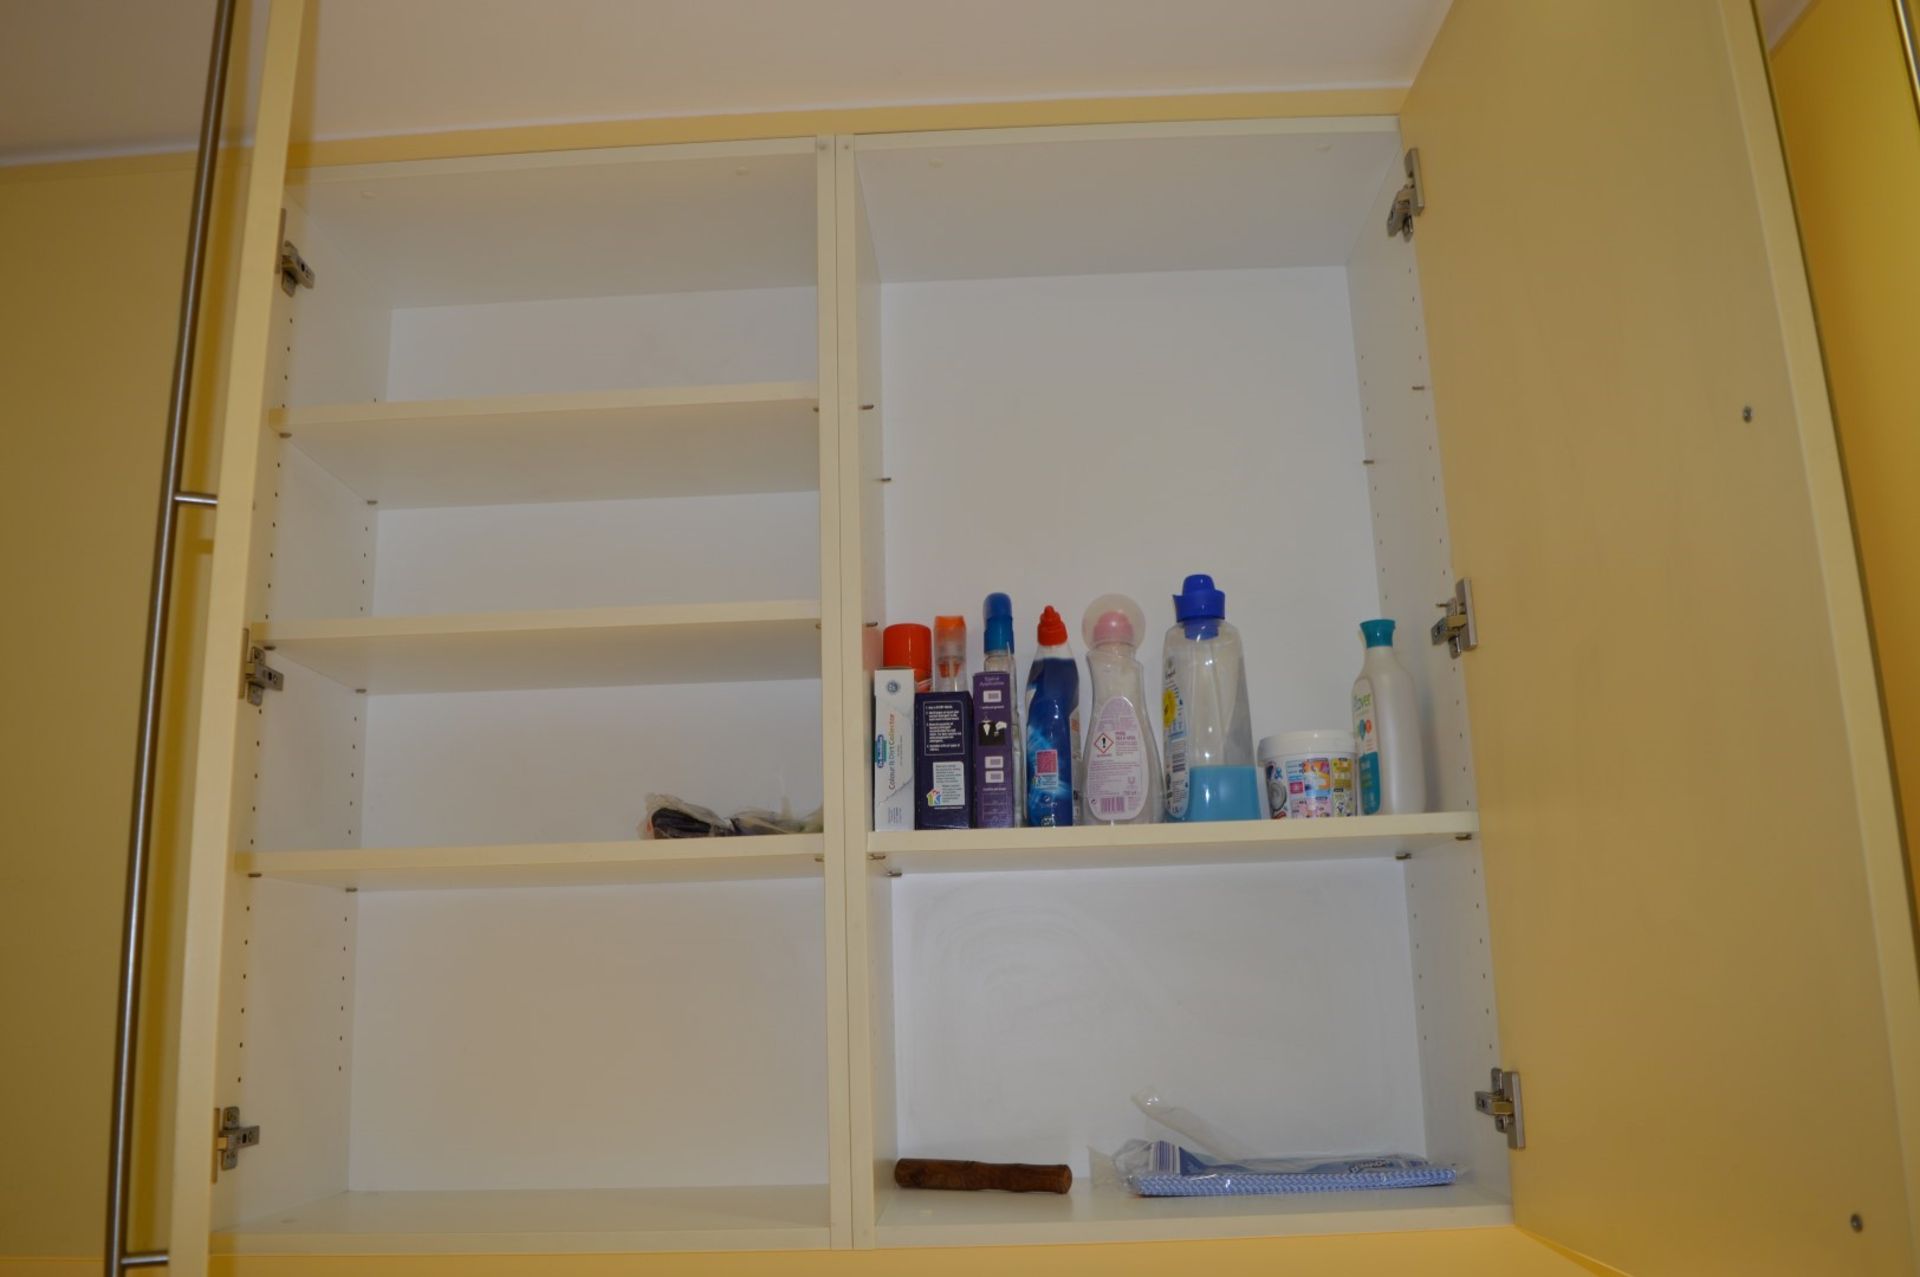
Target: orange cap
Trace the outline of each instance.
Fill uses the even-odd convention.
[[[1044,608],[1038,624],[1037,636],[1040,646],[1057,646],[1067,642],[1068,632],[1061,617],[1053,607],[1049,606]]]
[[[932,668],[932,637],[928,627],[917,623],[903,623],[887,626],[883,632],[883,661],[887,668],[910,668],[916,671],[917,680],[923,682],[930,680]]]
[[[935,617],[934,630],[936,637],[947,636],[956,632],[964,636],[966,628],[966,621],[964,616],[956,615],[940,615]]]

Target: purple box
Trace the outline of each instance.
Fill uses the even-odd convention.
[[[1015,826],[1015,759],[1012,729],[1012,675],[1002,671],[982,671],[972,676],[975,726],[973,756],[973,828],[1010,828]]]
[[[971,806],[969,801],[971,744],[973,734],[971,694],[963,691],[918,693],[915,698],[915,829],[964,829],[970,826]]]

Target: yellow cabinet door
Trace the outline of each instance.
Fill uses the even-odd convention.
[[[1463,657],[1471,699],[1504,1064],[1524,1075],[1528,1147],[1510,1155],[1519,1226],[1633,1275],[1912,1273],[1920,1259],[1920,994],[1883,738],[1845,502],[1758,34],[1747,0],[1456,0],[1403,111],[1405,140],[1422,151],[1427,208],[1416,224],[1456,571],[1475,580],[1481,647]]]

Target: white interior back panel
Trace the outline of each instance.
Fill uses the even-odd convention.
[[[366,268],[392,306],[450,305],[484,301],[779,286],[809,282],[815,277],[815,158],[812,138],[777,141],[583,150],[308,169],[290,174],[291,196]]]
[[[1398,154],[1393,120],[1371,119],[1208,122],[1101,129],[1045,128],[862,138],[858,144],[859,166],[883,279],[893,282],[1026,276],[1344,265],[1358,226],[1381,177]]]
[[[818,808],[822,795],[820,682],[804,681],[369,697],[365,846],[448,845],[631,839],[638,836],[648,793],[668,793],[728,815],[742,807],[779,808],[784,798],[798,815]]]
[[[814,492],[746,496],[457,507],[381,512],[377,526],[379,572],[373,611],[384,615],[553,609],[654,604],[770,601],[819,598],[819,498]]]
[[[828,1167],[822,884],[815,879],[781,882],[600,888],[376,893],[361,900],[350,1183],[356,1190],[652,1187],[657,1186],[822,1183]]]
[[[766,381],[814,381],[817,376],[817,294],[812,286],[399,309],[392,316],[391,369],[384,397],[391,401]]]
[[[1148,1086],[1266,1154],[1421,1151],[1425,1143],[1403,886],[1398,864],[1381,862],[983,875],[909,875],[895,881],[893,903],[898,1136],[901,1155],[1069,1163],[1085,1175],[1089,1147],[1105,1153],[1149,1130],[1129,1096]]]
[[[1143,606],[1147,621],[1140,652],[1156,688],[1162,635],[1172,622],[1171,598],[1187,573],[1210,572],[1228,596],[1228,616],[1245,637],[1255,735],[1349,724],[1349,688],[1363,655],[1356,625],[1378,609],[1345,271],[1320,268],[1044,278],[887,286],[885,293],[886,620],[929,623],[937,612],[965,613],[977,668],[982,598],[995,589],[1013,594],[1019,669],[1030,659],[1041,606],[1058,607],[1083,657],[1082,610],[1100,593],[1125,592]]]

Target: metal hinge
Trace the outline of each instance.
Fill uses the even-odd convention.
[[[257,1146],[261,1141],[261,1129],[259,1125],[242,1125],[240,1111],[236,1105],[217,1110],[214,1146],[215,1151],[216,1179],[220,1170],[230,1171],[237,1169],[239,1149]]]
[[[1413,148],[1405,152],[1404,165],[1407,181],[1396,196],[1387,218],[1387,232],[1390,236],[1399,235],[1408,240],[1412,239],[1414,231],[1413,220],[1423,213],[1426,206],[1419,149]]]
[[[280,213],[280,231],[281,245],[279,257],[280,286],[285,294],[291,298],[300,287],[313,288],[315,284],[315,274],[293,242],[285,237],[286,213],[283,208]]]
[[[1526,1148],[1520,1073],[1495,1067],[1491,1071],[1491,1090],[1474,1092],[1475,1110],[1492,1117],[1497,1130],[1506,1135],[1509,1149]]]
[[[269,690],[278,691],[284,688],[284,675],[267,664],[266,648],[251,643],[249,630],[243,630],[242,694],[251,705],[258,706],[263,704],[265,692]]]
[[[1437,604],[1445,614],[1429,629],[1432,645],[1446,644],[1452,657],[1457,658],[1464,652],[1476,649],[1478,645],[1477,621],[1475,613],[1473,591],[1470,579],[1462,577],[1456,584],[1454,598]]]

